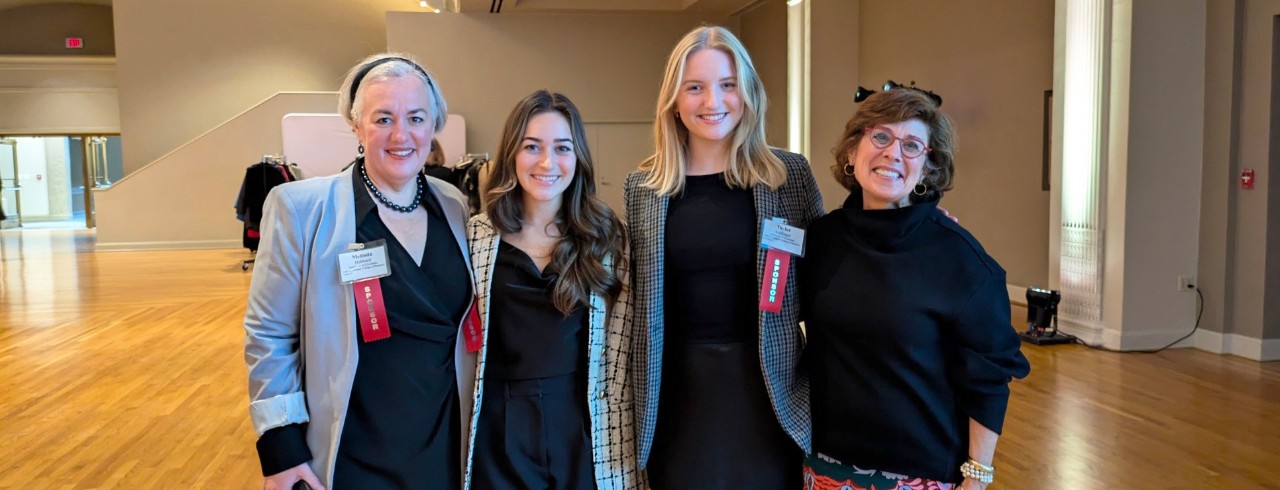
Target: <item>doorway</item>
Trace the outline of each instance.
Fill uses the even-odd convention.
[[[56,135],[22,136],[0,136],[0,211],[4,218],[0,223],[4,229],[82,229],[95,227],[93,190],[106,188],[123,177],[123,163],[119,135]]]

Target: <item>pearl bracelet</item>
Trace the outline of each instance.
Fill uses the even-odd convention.
[[[995,469],[993,467],[984,465],[972,459],[970,459],[961,465],[960,469],[962,474],[965,478],[974,480],[986,484],[991,483],[994,479],[994,473]]]

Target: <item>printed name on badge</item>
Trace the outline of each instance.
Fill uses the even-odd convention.
[[[787,225],[785,221],[779,218],[772,218],[763,222],[761,236],[761,246],[766,249],[783,251],[796,256],[803,256],[805,233],[803,229]]]
[[[353,250],[339,255],[341,282],[347,284],[374,278],[386,277],[391,274],[384,240],[378,240],[367,244],[352,244]]]

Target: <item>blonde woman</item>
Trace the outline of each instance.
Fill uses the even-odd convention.
[[[628,289],[623,224],[595,193],[594,170],[579,111],[565,95],[539,90],[520,101],[509,115],[484,194],[484,213],[471,218],[468,228],[477,291],[482,340],[480,346],[465,489],[629,489],[644,487],[636,465],[632,402],[627,370],[630,347],[626,309]]]
[[[767,220],[781,219],[789,226],[802,229],[822,214],[822,201],[806,158],[766,146],[764,117],[767,103],[763,85],[739,39],[722,27],[704,26],[687,33],[669,56],[656,109],[655,153],[627,178],[625,192],[635,278],[632,302],[636,317],[634,366],[640,460],[655,490],[687,488],[794,488],[801,484],[802,453],[810,447],[809,386],[797,369],[803,344],[794,276],[772,290],[776,302],[766,307],[760,299],[766,252],[761,248],[760,229]],[[796,258],[785,256],[779,263],[793,271]]]

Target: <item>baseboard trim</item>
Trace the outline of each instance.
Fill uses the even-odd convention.
[[[1193,346],[1199,349],[1218,354],[1227,354],[1262,362],[1280,360],[1280,339],[1261,339],[1234,334],[1226,334],[1205,330],[1199,330],[1193,338],[1194,342]]]
[[[238,239],[226,240],[186,241],[127,242],[111,243],[99,243],[95,244],[95,250],[107,252],[120,251],[176,250],[234,249],[242,247],[242,241]]]
[[[1234,334],[1226,334],[1202,329],[1196,331],[1194,335],[1178,342],[1168,348],[1193,348],[1217,354],[1227,354],[1262,362],[1280,360],[1280,338],[1261,339]],[[1061,321],[1059,328],[1063,333],[1075,336],[1087,344],[1115,350],[1145,350],[1163,347],[1187,333],[1164,331],[1126,332],[1106,328],[1102,325],[1092,325],[1078,324],[1068,321]],[[1026,287],[1006,284],[1011,304],[1020,307],[1026,308]]]

